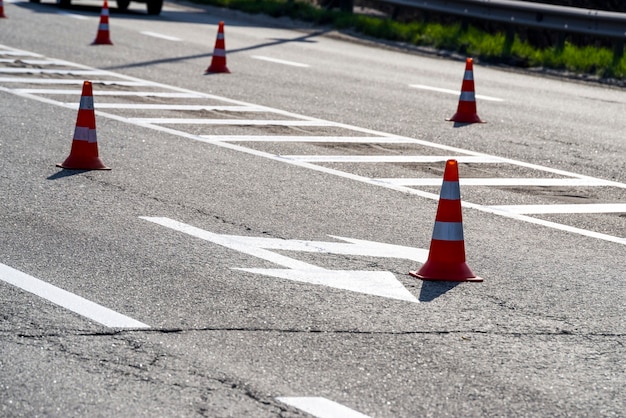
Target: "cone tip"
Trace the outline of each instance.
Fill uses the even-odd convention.
[[[454,159],[450,159],[446,161],[446,164],[444,172],[444,181],[459,181],[458,166],[458,162]]]

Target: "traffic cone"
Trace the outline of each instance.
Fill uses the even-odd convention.
[[[424,280],[435,281],[466,282],[483,282],[482,278],[476,276],[466,264],[461,209],[460,189],[459,184],[458,165],[457,161],[451,159],[446,162],[443,180],[429,253],[426,263],[416,272],[409,272],[410,275]]]
[[[484,123],[480,118],[477,113],[473,72],[473,58],[466,58],[466,66],[461,91],[457,111],[452,117],[445,120],[463,123]]]
[[[57,164],[57,166],[67,169],[86,170],[111,170],[103,164],[98,155],[98,149],[96,131],[95,116],[92,89],[92,83],[89,81],[85,81],[83,86],[72,145],[70,154],[62,164]]]
[[[92,43],[92,45],[114,45],[110,39],[109,26],[109,13],[108,4],[107,0],[104,0],[103,6],[101,12],[100,21],[96,38]]]
[[[0,18],[5,18],[7,17],[4,12],[3,0],[0,0]]]
[[[207,69],[205,73],[230,73],[230,72],[226,65],[225,39],[224,36],[224,22],[220,21],[219,23],[217,36],[214,51],[212,56],[212,60],[210,65]]]

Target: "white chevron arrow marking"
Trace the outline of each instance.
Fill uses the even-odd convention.
[[[427,259],[428,250],[370,241],[338,237],[333,237],[347,242],[332,242],[276,239],[278,238],[252,237],[217,234],[167,218],[159,217],[140,217],[140,218],[169,228],[285,267],[284,269],[240,268],[234,268],[237,270],[300,282],[326,286],[361,293],[394,299],[417,303],[418,299],[409,292],[396,278],[393,273],[385,271],[368,271],[330,270],[270,251],[269,249],[327,254],[338,254],[407,259],[422,263]]]

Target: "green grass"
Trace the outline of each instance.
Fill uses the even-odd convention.
[[[566,70],[573,73],[626,80],[626,54],[615,60],[612,49],[587,46],[580,47],[567,42],[560,48],[554,47],[539,49],[522,40],[516,35],[509,40],[504,33],[488,33],[471,26],[465,27],[459,24],[445,25],[437,23],[412,22],[402,23],[390,19],[347,13],[319,8],[305,0],[194,0],[200,3],[239,10],[253,14],[262,13],[275,17],[284,16],[321,25],[329,25],[338,30],[352,30],[370,37],[445,50],[470,56],[494,63],[502,63],[525,67],[542,67],[547,69]]]

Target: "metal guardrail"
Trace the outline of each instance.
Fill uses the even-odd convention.
[[[539,28],[620,39],[626,39],[626,13],[621,13],[572,7],[559,6],[515,0],[375,0],[375,1],[398,6],[438,12],[479,19]]]

